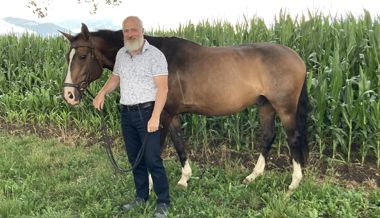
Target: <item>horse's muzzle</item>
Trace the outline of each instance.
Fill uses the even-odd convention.
[[[73,87],[64,87],[64,89],[62,95],[62,96],[67,103],[73,106],[79,104],[82,97],[81,92],[77,89]]]

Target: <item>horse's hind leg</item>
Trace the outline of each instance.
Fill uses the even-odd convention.
[[[255,166],[255,167],[252,173],[244,179],[243,183],[247,184],[251,182],[256,179],[259,175],[263,174],[265,166],[265,160],[267,157],[272,146],[273,142],[275,138],[275,111],[270,103],[266,99],[265,101],[259,108],[260,126],[261,124],[262,133],[261,142],[264,146]]]
[[[301,164],[303,164],[302,153],[302,149],[301,151],[300,145],[297,141],[297,138],[299,134],[296,127],[296,118],[295,113],[287,113],[279,112],[279,116],[284,126],[288,139],[288,143],[290,150],[293,167],[293,171],[291,184],[289,185],[289,189],[292,190],[296,189],[299,185],[300,181],[301,181],[303,176],[302,173]]]
[[[174,116],[170,124],[169,129],[171,137],[172,140],[180,160],[182,167],[182,174],[181,178],[177,184],[178,186],[187,187],[188,185],[187,183],[190,178],[192,174],[192,172],[187,156],[185,149],[185,144],[182,135],[181,124],[178,115]]]

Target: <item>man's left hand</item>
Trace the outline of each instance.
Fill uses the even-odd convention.
[[[157,131],[159,127],[159,120],[161,119],[157,118],[159,119],[151,117],[148,122],[147,126],[147,130],[149,133]]]

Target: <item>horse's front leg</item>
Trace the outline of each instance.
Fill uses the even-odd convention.
[[[259,107],[259,112],[260,122],[262,133],[261,142],[264,146],[255,166],[251,174],[244,179],[243,183],[248,184],[252,182],[259,176],[263,174],[265,167],[265,161],[268,156],[270,150],[272,146],[273,142],[275,138],[275,112],[273,108],[269,102],[265,102],[264,104]]]
[[[180,120],[178,115],[177,115],[175,116],[174,116],[169,126],[169,130],[170,134],[172,140],[182,166],[182,174],[181,178],[177,184],[178,186],[185,187],[185,189],[188,185],[187,181],[191,178],[192,172],[188,159],[185,149],[185,145],[182,132]]]

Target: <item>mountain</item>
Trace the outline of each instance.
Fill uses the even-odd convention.
[[[67,32],[67,29],[52,23],[40,23],[33,21],[25,19],[12,17],[5,17],[7,18],[3,18],[3,21],[15,26],[25,29],[29,32],[33,32],[38,34],[44,36],[58,35],[59,34],[58,30]]]
[[[112,20],[104,19],[102,20],[88,20],[84,21],[72,20],[65,20],[58,23],[57,24],[70,30],[71,32],[76,33],[80,32],[81,27],[81,23],[85,23],[88,27],[90,31],[94,31],[102,29],[116,30],[120,30],[121,28],[121,24],[116,26]]]
[[[32,31],[15,25],[9,23],[4,21],[5,20],[0,20],[0,35],[3,34],[17,34],[30,33],[36,33]]]
[[[46,36],[58,35],[59,34],[58,30],[64,32],[79,33],[80,31],[82,21],[75,20],[66,20],[62,21],[57,24],[51,23],[41,23],[34,21],[20,18],[12,17],[7,17],[0,20],[0,34],[12,33],[21,34],[25,32],[31,33],[35,33],[39,35]],[[110,20],[89,20],[84,22],[88,27],[90,31],[93,31],[101,29],[106,29],[117,30],[121,29],[121,25],[116,25]]]

